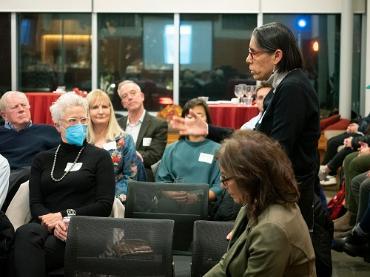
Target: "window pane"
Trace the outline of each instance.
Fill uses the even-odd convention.
[[[340,43],[340,15],[305,15],[263,14],[264,23],[275,22],[280,22],[288,26],[293,32],[301,49],[305,63],[305,68],[308,72],[308,76],[319,96],[321,109],[323,109],[322,114],[338,108],[339,97]]]
[[[180,40],[180,104],[184,104],[189,99],[200,96],[208,96],[209,100],[230,99],[234,97],[234,85],[247,82],[252,79],[247,65],[245,61],[251,34],[257,23],[257,15],[244,15],[234,14],[222,15],[218,14],[212,15],[206,15],[181,15]]]
[[[157,110],[161,109],[166,100],[172,101],[173,89],[173,15],[164,15],[118,14],[99,14],[98,19],[98,86],[102,89],[110,93],[115,110],[122,110],[119,97],[116,92],[115,86],[122,80],[129,79],[137,82],[141,87],[145,95],[145,101],[144,105],[147,110]]]
[[[0,95],[5,92],[11,89],[11,39],[10,28],[11,30],[10,23],[10,13],[0,13],[0,57]]]
[[[19,89],[22,91],[53,91],[59,86],[65,86],[68,91],[75,87],[85,90],[91,90],[91,14],[61,14],[57,13],[49,14],[38,14],[26,13],[18,15],[18,29],[19,65]]]

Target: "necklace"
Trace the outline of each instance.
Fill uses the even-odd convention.
[[[52,175],[54,175],[54,171],[56,163],[57,155],[61,145],[59,144],[54,155],[54,158],[52,168],[50,175],[51,179],[56,182],[58,182],[62,180],[73,168],[77,162],[84,148],[84,147],[81,148],[75,160],[74,161],[72,166],[68,168],[68,170],[63,174],[61,178],[56,178]]]

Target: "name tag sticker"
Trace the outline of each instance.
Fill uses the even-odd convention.
[[[110,150],[114,150],[117,149],[116,144],[116,142],[114,141],[110,141],[112,142],[105,143],[103,146],[104,149],[108,151]]]
[[[76,163],[74,166],[73,165],[73,163],[67,163],[65,170],[65,172],[70,171],[77,171],[81,169],[82,165],[82,163]],[[72,166],[74,167],[72,168],[71,168]]]
[[[152,138],[148,137],[144,137],[143,140],[143,146],[146,147],[151,145]]]
[[[198,161],[201,162],[203,162],[211,164],[213,160],[214,155],[205,153],[200,153]]]

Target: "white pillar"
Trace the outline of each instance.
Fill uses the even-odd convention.
[[[369,60],[370,56],[370,37],[369,33],[370,29],[370,0],[367,0],[366,22],[365,31],[367,35],[366,38],[366,50],[363,56],[366,65],[365,72],[365,90],[364,88],[365,94],[365,98],[364,96],[365,102],[365,115],[369,114],[370,110],[370,64]]]
[[[352,82],[352,59],[353,37],[353,14],[352,1],[346,0],[342,0],[341,27],[341,35],[340,58],[340,67],[339,90],[339,111],[340,115],[344,118],[350,119],[351,114],[351,110]]]

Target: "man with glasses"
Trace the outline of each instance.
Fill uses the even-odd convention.
[[[53,126],[38,124],[33,124],[31,120],[30,105],[25,94],[17,91],[9,91],[4,93],[0,100],[0,112],[6,124],[0,127],[0,154],[4,156],[8,161],[10,166],[11,172],[9,182],[8,196],[3,206],[3,211],[8,206],[9,202],[17,190],[20,183],[28,180],[30,172],[30,167],[34,156],[39,152],[54,148],[58,145],[60,138],[59,134]]]
[[[168,126],[166,122],[151,115],[144,109],[144,94],[136,83],[129,80],[127,80],[120,83],[117,90],[120,97],[122,106],[128,111],[128,116],[121,118],[118,122],[125,131],[132,136],[135,142],[137,151],[142,158],[146,171],[148,181],[154,181],[154,177],[151,169],[151,165],[155,164],[161,159],[167,142],[167,132]]]

